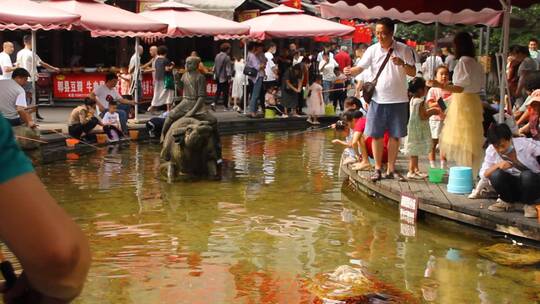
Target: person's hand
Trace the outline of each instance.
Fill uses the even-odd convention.
[[[498,163],[498,168],[501,170],[506,170],[512,168],[513,166],[510,162],[506,161],[501,161],[503,162]]]
[[[32,122],[33,123],[31,123],[27,126],[32,129],[34,129],[38,127],[38,125]]]
[[[24,272],[19,277],[16,282],[12,288],[8,290],[2,289],[4,303],[9,304],[43,303],[52,304],[58,304],[69,303],[72,301],[52,298],[41,293],[33,288],[30,284]]]
[[[352,68],[349,66],[348,66],[344,68],[344,74],[347,76],[352,76]]]
[[[334,144],[339,144],[340,142],[340,140],[338,139],[333,139],[332,142]]]
[[[393,55],[391,59],[394,64],[398,66],[404,66],[405,64],[404,60],[398,57],[394,56]]]
[[[442,84],[435,80],[430,80],[426,82],[426,85],[429,87],[438,88],[442,87]]]

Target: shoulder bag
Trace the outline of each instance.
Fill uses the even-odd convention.
[[[376,76],[373,81],[369,82],[364,82],[362,86],[362,97],[364,98],[365,102],[369,104],[371,101],[374,94],[377,82],[379,77],[382,72],[382,71],[388,62],[393,52],[393,48],[391,48],[388,52],[388,53],[384,61],[378,71]]]

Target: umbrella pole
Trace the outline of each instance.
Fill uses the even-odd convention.
[[[509,43],[510,16],[511,10],[511,0],[500,0],[504,11],[503,18],[503,25],[502,29],[503,33],[502,46],[502,63],[501,70],[499,71],[501,75],[500,90],[499,115],[499,123],[503,123],[504,121],[505,106],[504,101],[505,101],[506,85],[506,70],[507,58]]]
[[[138,117],[139,91],[139,81],[140,71],[139,73],[140,67],[140,58],[138,53],[139,43],[139,37],[135,37],[135,50],[136,60],[134,74],[133,81],[135,81],[134,86],[134,91],[135,111],[135,121],[138,121]]]
[[[37,74],[37,65],[38,63],[36,59],[36,46],[37,48],[36,41],[36,31],[32,30],[31,34],[32,52],[32,71],[29,71],[29,72],[31,76],[32,84],[31,82],[32,88],[31,87],[32,93],[32,105],[36,105],[36,110],[37,108],[36,83],[38,75]]]
[[[490,28],[488,25],[486,28],[486,37],[485,54],[488,55],[489,55],[490,36]]]
[[[244,115],[248,114],[247,113],[247,83],[244,82],[243,87],[243,92],[244,110]],[[244,41],[244,62],[247,63],[247,41],[248,40]]]

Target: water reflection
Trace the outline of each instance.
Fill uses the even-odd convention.
[[[397,212],[394,206],[374,201],[368,197],[342,190],[337,174],[340,153],[329,142],[336,134],[328,132],[243,134],[223,138],[225,164],[222,181],[199,181],[188,183],[167,184],[156,179],[159,168],[159,147],[132,145],[109,150],[103,149],[90,156],[38,168],[38,172],[53,195],[77,220],[89,236],[94,254],[94,263],[87,286],[79,303],[312,303],[314,298],[304,289],[304,279],[321,272],[328,272],[343,264],[365,266],[385,282],[414,294],[417,298],[429,303],[532,303],[538,299],[540,275],[537,269],[513,269],[496,265],[478,257],[475,252],[479,247],[493,243],[486,233],[437,219],[430,219],[418,225],[416,237],[401,236]]]

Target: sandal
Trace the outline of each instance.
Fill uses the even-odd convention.
[[[352,170],[361,171],[368,171],[372,169],[372,166],[368,163],[369,164],[354,163],[351,168]]]
[[[375,170],[375,172],[370,176],[370,180],[373,182],[376,182],[381,180],[382,179],[382,175],[381,170]]]
[[[405,182],[406,180],[402,175],[395,171],[383,175],[384,180],[385,179],[395,179],[399,181],[400,182]]]

